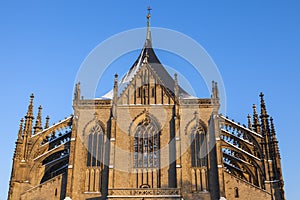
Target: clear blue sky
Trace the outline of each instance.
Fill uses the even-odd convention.
[[[242,123],[246,123],[248,113],[252,112],[252,103],[259,103],[258,95],[260,91],[265,92],[268,111],[274,117],[281,149],[286,195],[287,199],[292,200],[299,199],[299,188],[298,183],[300,179],[299,167],[300,163],[298,132],[299,99],[300,47],[300,2],[296,0],[292,1],[262,0],[228,0],[186,1],[152,0],[150,4],[153,8],[152,21],[153,26],[173,29],[190,36],[203,46],[211,56],[217,65],[222,75],[227,93],[227,115]],[[50,114],[52,123],[72,114],[72,107],[71,103],[74,81],[80,65],[91,50],[104,40],[113,35],[126,30],[145,26],[145,14],[149,1],[144,0],[74,1],[53,0],[49,1],[0,1],[0,65],[1,69],[0,88],[1,93],[0,104],[0,145],[1,153],[0,160],[1,164],[0,199],[5,199],[7,195],[13,153],[17,136],[19,121],[26,113],[29,95],[35,93],[35,109],[42,103],[44,115]],[[127,63],[120,67],[128,68],[132,65]],[[205,90],[203,97],[208,97]],[[132,64],[135,60],[128,60]]]

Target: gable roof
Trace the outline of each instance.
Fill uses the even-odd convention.
[[[174,80],[166,70],[159,60],[155,53],[153,48],[152,47],[152,43],[150,27],[150,12],[147,16],[148,21],[147,22],[147,35],[145,43],[143,48],[140,54],[137,59],[133,65],[129,70],[123,77],[119,83],[118,90],[118,95],[119,97],[124,90],[125,92],[125,90],[135,76],[145,63],[147,63],[150,68],[156,73],[160,80],[162,84],[167,90],[171,91],[172,95],[174,95],[174,90],[175,82]],[[191,95],[182,88],[179,85],[179,89],[178,93],[179,97],[177,98],[187,99],[191,99],[196,98]],[[108,99],[112,99],[113,97],[113,90],[110,91],[101,98]]]

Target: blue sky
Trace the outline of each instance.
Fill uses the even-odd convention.
[[[269,113],[274,117],[281,151],[284,173],[286,196],[289,200],[298,199],[297,189],[300,178],[298,167],[300,163],[297,138],[299,106],[299,83],[300,63],[299,59],[300,45],[300,12],[300,2],[296,0],[292,1],[262,0],[226,0],[163,1],[153,0],[149,2],[153,9],[152,18],[152,26],[172,29],[188,35],[202,45],[210,55],[220,70],[226,88],[227,100],[227,115],[242,123],[246,123],[248,113],[252,113],[252,103],[259,103],[258,92],[263,91],[266,95],[266,100]],[[52,123],[72,114],[72,106],[71,102],[74,82],[78,69],[85,58],[98,44],[114,34],[134,28],[144,27],[146,11],[149,1],[144,0],[70,1],[53,0],[49,1],[0,1],[0,90],[2,94],[0,100],[0,128],[1,168],[0,195],[1,199],[6,198],[11,167],[11,162],[17,136],[19,121],[26,113],[30,93],[35,92],[35,110],[40,104],[44,107],[43,112],[45,116],[50,115]],[[118,62],[120,70],[129,69],[138,53],[134,52],[125,59],[121,59],[125,63]],[[157,52],[160,59],[167,63],[168,56],[163,53]],[[105,83],[112,85],[113,77],[109,76],[107,80],[112,82]],[[203,91],[203,98],[208,96],[207,91]]]

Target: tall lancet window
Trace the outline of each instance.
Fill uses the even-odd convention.
[[[160,164],[160,155],[159,150],[160,146],[159,131],[156,125],[151,122],[151,118],[147,117],[137,126],[136,131],[134,137],[134,167],[137,168],[159,168]]]
[[[87,165],[89,167],[97,167],[101,166],[101,164],[103,157],[103,147],[104,133],[102,127],[98,124],[96,125],[90,129],[88,137],[88,146]]]
[[[207,166],[207,148],[206,133],[204,127],[199,124],[192,129],[191,138],[191,157],[192,167],[202,167]]]

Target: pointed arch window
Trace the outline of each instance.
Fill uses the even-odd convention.
[[[87,165],[89,167],[100,167],[103,160],[103,155],[104,133],[102,127],[98,124],[96,125],[90,129],[88,136],[88,146]]]
[[[191,157],[192,167],[202,167],[207,166],[207,147],[206,134],[205,130],[201,124],[197,124],[192,130],[191,137]]]
[[[160,155],[159,151],[160,145],[159,131],[155,124],[151,123],[151,118],[147,118],[144,120],[137,126],[136,131],[134,137],[134,167],[137,168],[159,168],[160,164]]]

